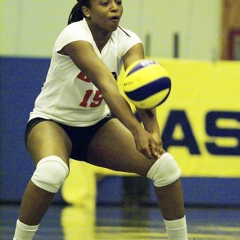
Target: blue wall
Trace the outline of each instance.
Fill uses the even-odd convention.
[[[1,119],[1,135],[0,167],[1,171],[0,192],[0,201],[20,201],[23,193],[35,167],[25,148],[24,138],[25,126],[29,116],[29,113],[32,109],[34,101],[40,90],[48,69],[50,63],[49,59],[10,58],[9,58],[5,58],[0,58],[1,74],[1,93],[0,97],[1,109],[0,113]]]
[[[29,113],[32,109],[36,97],[41,89],[43,83],[50,63],[49,59],[12,58],[4,57],[0,57],[0,104],[1,102],[0,115],[1,119],[0,126],[0,201],[5,202],[20,202],[27,183],[29,180],[35,167],[30,158],[26,150],[24,143],[24,136],[25,126],[28,119]],[[183,178],[182,182],[186,204],[191,205],[231,205],[240,206],[240,179],[212,178]],[[107,203],[120,204],[122,201],[122,178],[118,177],[108,177],[98,182],[98,203]],[[151,185],[149,203],[156,204],[156,200],[153,188]],[[55,198],[55,202],[63,202],[60,191]]]
[[[182,184],[185,202],[186,206],[194,206],[217,207],[240,207],[240,179],[218,178],[207,178],[183,177],[181,180]],[[123,179],[118,177],[108,177],[102,180],[98,184],[98,203],[102,204],[106,203],[117,204],[121,204],[123,200],[123,190],[121,190],[123,183]],[[156,198],[154,192],[154,188],[152,184],[150,184],[149,191],[149,199],[148,203],[151,205],[157,204]],[[105,193],[108,192],[108,194]]]

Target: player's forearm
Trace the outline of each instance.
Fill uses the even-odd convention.
[[[102,68],[97,68],[93,72],[89,72],[89,74],[90,78],[95,85],[101,92],[105,101],[109,107],[112,113],[128,128],[133,135],[134,135],[143,130],[142,126],[137,120],[132,112],[132,111],[128,103],[122,95],[120,94],[117,83],[110,72],[106,70],[102,69],[103,67],[104,69],[104,65]]]
[[[105,91],[103,90],[101,91],[105,100],[109,107],[112,113],[126,126],[133,135],[137,134],[142,128],[141,124],[138,122],[131,109],[129,105],[122,95],[120,93],[117,87],[111,87],[111,90],[109,89]]]
[[[150,133],[155,133],[160,131],[159,129],[158,120],[157,122],[156,108],[152,108],[154,109],[137,109],[138,112],[143,123],[145,129]]]

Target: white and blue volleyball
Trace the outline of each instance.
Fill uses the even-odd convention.
[[[146,109],[150,109],[158,106],[165,102],[169,95],[171,90],[171,80],[167,71],[162,65],[155,61],[151,60],[144,60],[144,59],[135,62],[129,66],[124,75],[123,82],[123,90],[129,102],[136,106],[137,108]]]

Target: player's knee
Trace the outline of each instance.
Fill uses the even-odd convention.
[[[69,173],[69,169],[67,165],[60,157],[54,156],[49,156],[40,160],[33,175],[31,179],[34,184],[40,188],[45,190],[49,192],[56,193],[59,189],[68,175]]]
[[[152,166],[149,171],[147,175],[147,177],[153,180],[156,187],[161,187],[166,186],[176,181],[181,175],[181,171],[178,166],[175,160],[172,155],[168,153],[164,153]]]

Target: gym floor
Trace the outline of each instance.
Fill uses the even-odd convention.
[[[164,224],[157,206],[140,206],[134,205],[122,207],[118,206],[103,206],[99,205],[95,208],[91,207],[81,207],[61,205],[54,205],[53,203],[41,223],[38,231],[33,240],[109,240],[136,240],[167,239]],[[240,239],[240,208],[194,208],[186,207],[186,213],[188,225],[189,239],[202,240],[211,239],[220,240],[235,240]],[[0,209],[0,240],[8,240],[12,239],[19,208],[19,204],[1,204]]]

